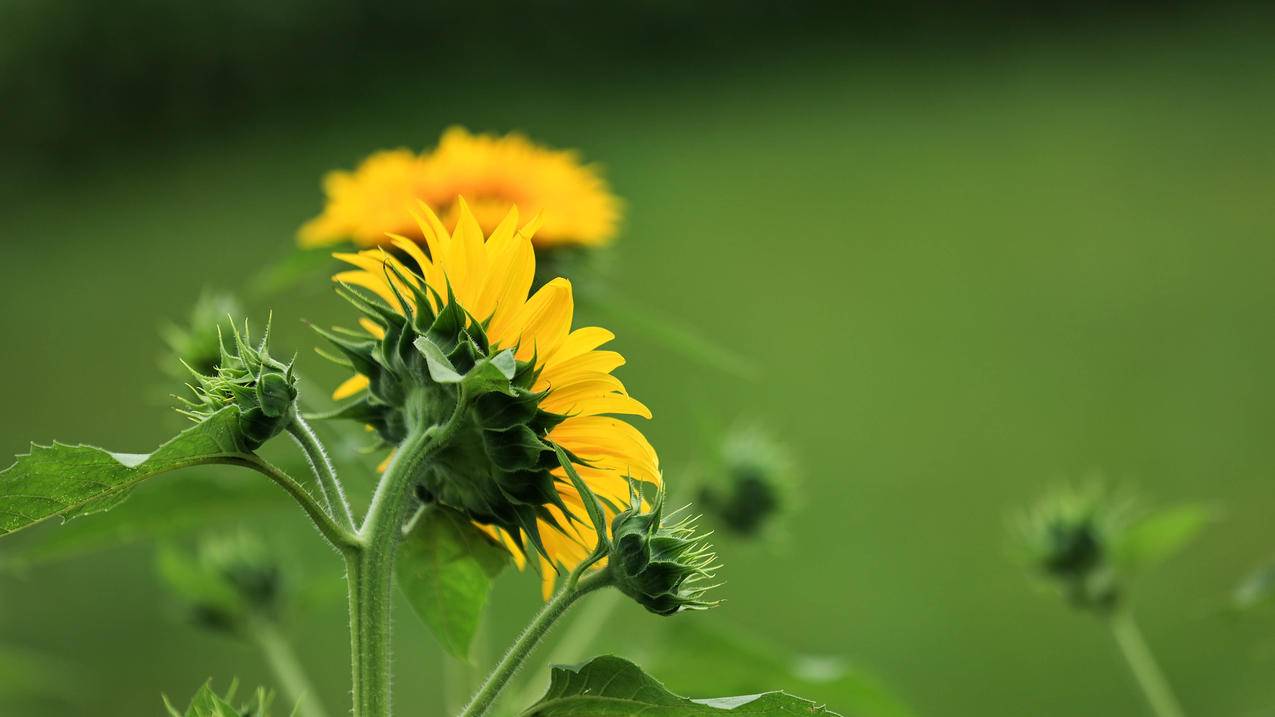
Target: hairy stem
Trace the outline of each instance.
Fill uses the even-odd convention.
[[[578,662],[603,629],[622,602],[624,596],[617,591],[610,591],[600,595],[576,612],[564,629],[561,637],[544,659],[538,659],[535,664],[545,666]],[[535,701],[543,690],[543,682],[532,677],[526,677],[520,681],[516,696],[519,704],[529,704]]]
[[[280,687],[291,706],[295,706],[297,717],[328,717],[315,690],[290,643],[274,622],[263,619],[253,623],[252,636],[279,682]]]
[[[1184,714],[1168,682],[1156,661],[1131,613],[1125,610],[1114,613],[1108,620],[1110,627],[1122,653],[1153,711],[1159,717],[1184,717]]]
[[[296,479],[281,469],[269,463],[255,454],[244,454],[224,460],[225,463],[251,468],[267,476],[291,495],[307,514],[320,532],[331,544],[344,554],[348,554],[360,545],[359,537],[346,528],[336,523],[334,519]]]
[[[396,449],[395,456],[379,482],[358,535],[360,547],[346,556],[350,614],[354,717],[389,717],[392,713],[391,686],[391,617],[393,576],[396,553],[403,536],[402,528],[412,499],[411,481],[433,454],[448,443],[460,423],[469,398],[462,392],[453,413],[446,423],[412,433]]]
[[[459,717],[483,717],[489,710],[504,687],[554,624],[577,599],[593,591],[610,584],[610,576],[604,571],[592,575],[578,581],[569,580],[564,589],[551,599],[527,627],[488,677],[485,682]]]
[[[304,452],[324,494],[327,504],[331,510],[343,524],[352,530],[355,525],[353,514],[342,485],[337,477],[335,468],[313,429],[305,420],[294,403],[291,409],[291,419],[286,429]]]

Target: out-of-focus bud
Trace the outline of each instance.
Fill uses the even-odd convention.
[[[1098,485],[1082,488],[1068,488],[1057,490],[1047,496],[1021,518],[1019,530],[1028,561],[1038,573],[1054,584],[1073,607],[1106,614],[1115,609],[1122,598],[1123,589],[1115,560],[1115,547],[1129,523],[1130,503],[1116,499]]]
[[[251,629],[254,621],[262,619],[277,620],[281,599],[281,571],[273,556],[259,540],[245,532],[204,540],[193,554],[171,547],[163,549],[159,555],[158,566],[161,577],[185,603],[194,621],[210,629],[236,634]]]
[[[167,349],[161,366],[177,380],[186,380],[187,374],[183,364],[200,374],[212,374],[221,359],[221,332],[233,330],[233,323],[229,317],[243,314],[238,300],[228,292],[205,290],[196,301],[186,322],[181,324],[173,323],[161,327],[160,332]]]
[[[697,503],[714,522],[736,537],[753,538],[761,536],[791,507],[794,490],[793,463],[786,449],[760,428],[750,427],[733,430],[723,442],[721,452],[721,470],[707,480],[700,488]]]

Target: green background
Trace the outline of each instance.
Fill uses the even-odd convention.
[[[182,317],[203,286],[236,287],[289,252],[295,227],[320,209],[319,176],[385,146],[429,147],[446,125],[526,133],[599,162],[628,206],[623,233],[609,256],[609,282],[633,311],[583,306],[580,319],[607,323],[630,362],[618,374],[656,413],[646,432],[660,451],[670,486],[703,471],[716,426],[760,421],[788,443],[801,468],[800,505],[781,538],[761,546],[721,540],[726,604],[713,614],[670,618],[735,625],[804,654],[838,654],[877,675],[923,715],[1134,715],[1145,709],[1106,631],[1033,586],[1012,558],[1005,526],[1015,510],[1052,485],[1098,472],[1160,504],[1205,500],[1224,516],[1193,548],[1137,585],[1137,612],[1189,714],[1258,715],[1275,708],[1273,624],[1226,614],[1229,592],[1244,573],[1273,556],[1275,420],[1275,148],[1275,49],[1267,16],[1234,11],[1096,16],[1085,22],[996,23],[955,41],[933,32],[843,36],[809,29],[768,40],[762,20],[728,53],[648,58],[633,39],[629,57],[523,64],[484,58],[484,26],[465,28],[464,55],[413,69],[315,78],[214,115],[116,110],[101,126],[51,105],[47,116],[67,125],[64,141],[13,131],[0,208],[1,450],[16,454],[32,439],[82,441],[126,451],[149,450],[179,424],[167,409],[156,326]],[[132,545],[0,577],[0,643],[57,662],[64,698],[0,705],[0,714],[159,715],[161,690],[182,701],[204,679],[270,682],[253,651],[190,627],[154,575],[152,546]],[[324,551],[298,511],[279,510],[247,518],[285,549],[305,594],[287,623],[335,715],[346,702],[348,673],[339,561]],[[278,350],[297,351],[310,396],[323,393],[342,373],[310,351],[318,342],[300,320],[349,323],[350,313],[320,277],[281,295],[249,302],[254,317],[273,309]],[[399,610],[397,694],[404,714],[441,714],[445,671],[438,647],[412,614]],[[757,376],[746,380],[705,365],[650,332],[652,321],[680,326],[749,358]],[[496,650],[539,603],[534,575],[502,577],[486,638]],[[618,651],[658,619],[625,605],[593,651]],[[693,692],[695,674],[657,675]]]

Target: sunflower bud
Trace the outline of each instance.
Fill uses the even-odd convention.
[[[665,514],[664,509],[664,492],[660,492],[652,505],[646,506],[634,484],[630,507],[615,516],[611,524],[611,546],[606,569],[614,586],[653,613],[667,615],[687,610],[701,610],[715,606],[718,602],[704,599],[705,594],[714,586],[701,583],[714,577],[717,567],[711,547],[704,539],[708,536],[697,534],[694,517],[679,517],[680,510]]]
[[[1122,587],[1116,567],[1114,547],[1127,524],[1127,505],[1116,502],[1100,488],[1062,490],[1049,495],[1022,519],[1020,529],[1028,561],[1043,577],[1054,584],[1068,601],[1077,608],[1107,614],[1117,606],[1122,596]]]
[[[271,357],[268,350],[269,324],[261,343],[254,348],[251,344],[246,322],[242,333],[232,326],[233,348],[229,350],[219,335],[219,357],[216,367],[207,375],[188,366],[196,382],[190,386],[194,399],[180,399],[185,406],[180,412],[196,421],[200,421],[227,406],[234,405],[239,409],[240,438],[243,448],[252,452],[285,429],[292,419],[292,410],[298,393],[292,363],[285,364]]]
[[[170,547],[160,552],[158,564],[160,575],[185,604],[195,622],[210,629],[237,634],[251,628],[251,623],[257,619],[277,620],[281,599],[281,570],[261,541],[245,533],[204,540],[192,555]]]
[[[720,473],[700,488],[698,502],[712,520],[731,534],[743,538],[756,538],[765,533],[775,520],[792,506],[792,461],[783,447],[759,428],[734,430],[723,442]]]
[[[212,374],[221,359],[220,331],[233,329],[233,323],[228,317],[241,314],[239,303],[231,293],[204,290],[193,306],[186,322],[179,324],[173,323],[161,327],[161,335],[167,349],[163,364],[164,369],[181,381],[187,376],[182,364],[201,374]]]

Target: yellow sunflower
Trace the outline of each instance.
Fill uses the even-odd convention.
[[[543,147],[518,134],[501,135],[473,134],[457,126],[444,132],[435,150],[419,155],[403,149],[372,154],[353,172],[336,171],[326,175],[324,186],[327,202],[323,213],[300,228],[298,240],[303,247],[318,247],[350,239],[363,247],[387,243],[386,234],[397,234],[421,243],[426,238],[402,211],[416,198],[439,210],[444,227],[454,231],[460,216],[460,196],[466,197],[473,216],[483,231],[491,234],[514,205],[531,214],[540,214],[544,220],[532,241],[536,247],[571,245],[596,246],[608,243],[616,233],[622,208],[596,166],[582,164],[576,152]]]
[[[564,278],[554,278],[530,296],[536,261],[531,239],[538,232],[536,219],[519,228],[519,210],[511,207],[487,238],[465,199],[457,199],[457,224],[453,231],[423,202],[413,217],[425,247],[399,234],[389,240],[406,257],[402,261],[381,248],[334,255],[355,268],[336,274],[333,280],[370,290],[402,317],[419,311],[403,302],[429,301],[428,313],[437,314],[448,291],[470,318],[470,332],[484,332],[492,353],[512,349],[516,360],[529,371],[528,393],[541,415],[552,417],[538,438],[565,449],[582,478],[596,494],[618,508],[627,505],[630,494],[629,477],[658,486],[661,481],[657,454],[640,431],[615,415],[651,416],[648,408],[632,397],[612,372],[626,361],[619,353],[599,348],[614,338],[613,332],[597,327],[572,328],[574,306],[571,283]],[[543,504],[549,518],[538,523],[545,556],[540,557],[546,595],[552,590],[556,565],[568,570],[588,555],[596,540],[579,495],[559,465],[548,470],[559,500]],[[521,568],[524,560],[516,546],[525,544],[526,535],[513,536],[507,528],[477,521],[478,525],[512,551]],[[333,397],[348,398],[369,391],[369,379],[357,374],[339,387]],[[383,338],[385,328],[371,321],[362,321],[370,340]],[[391,286],[391,282],[409,282],[412,286]]]

